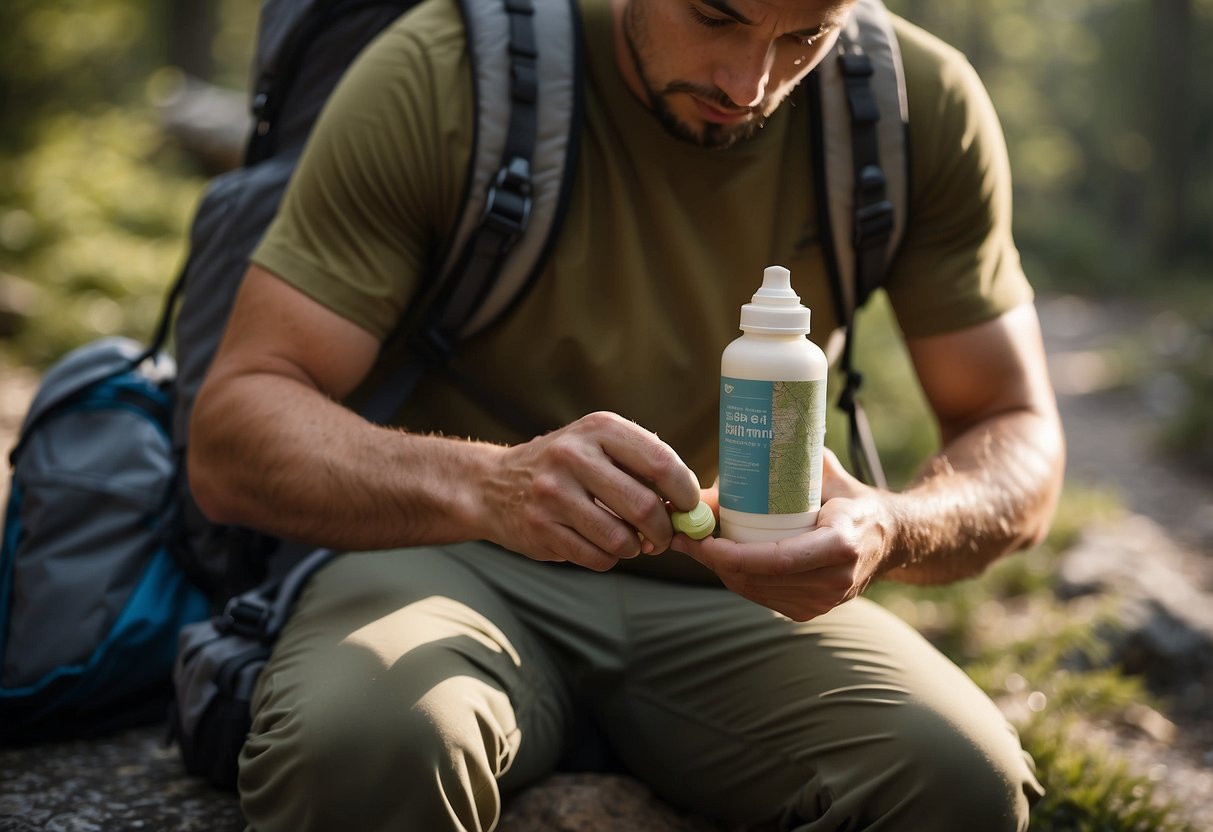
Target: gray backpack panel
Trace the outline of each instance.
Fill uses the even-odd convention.
[[[21,464],[14,471],[13,491],[20,492],[21,556],[12,564],[10,621],[17,623],[6,636],[2,682],[9,689],[33,684],[59,667],[78,664],[89,658],[125,605],[158,541],[153,534],[133,535],[131,530],[153,525],[166,500],[172,468],[166,431],[137,411],[118,407],[64,407],[60,413],[50,413],[80,391],[125,368],[143,351],[138,343],[113,337],[88,344],[48,373],[22,427]],[[171,359],[163,357],[152,372],[171,377]],[[132,553],[132,540],[143,536],[146,553]],[[115,458],[125,461],[116,469]]]
[[[571,183],[577,131],[580,75],[577,56],[579,32],[575,4],[566,0],[535,0],[534,39],[539,46],[535,70],[538,125],[530,164],[532,205],[529,222],[538,233],[525,233],[514,246],[484,303],[461,332],[465,337],[485,328],[517,299],[543,261],[542,255],[558,228],[558,211],[564,189]],[[501,2],[463,2],[474,64],[477,110],[477,138],[470,189],[452,247],[442,269],[448,275],[484,211],[487,196],[507,150],[512,82],[508,49],[510,21]]]

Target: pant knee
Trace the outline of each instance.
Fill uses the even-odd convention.
[[[1042,794],[1031,765],[1011,727],[998,716],[996,724],[973,726],[951,720],[928,708],[902,702],[893,718],[882,724],[875,718],[848,754],[822,763],[785,812],[784,828],[806,830],[873,827],[945,832],[970,829],[985,832],[1021,832],[1027,828],[1030,806]]]
[[[1030,758],[1024,753],[1013,729],[998,715],[975,731],[932,712],[923,712],[914,722],[915,728],[906,732],[903,754],[914,763],[903,779],[903,799],[914,804],[913,811],[919,814],[929,813],[916,828],[945,830],[968,829],[1015,832],[1027,829],[1030,806],[1041,794]]]
[[[416,698],[396,697],[377,703],[374,696],[325,695],[322,691],[287,710],[260,715],[242,754],[240,777],[242,805],[252,827],[260,832],[338,828],[379,829],[476,830],[492,828],[501,813],[496,778],[508,768],[518,741],[507,696],[478,680],[459,676],[441,681]]]

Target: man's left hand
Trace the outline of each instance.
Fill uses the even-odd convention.
[[[798,621],[808,621],[861,594],[877,572],[890,547],[894,523],[887,502],[888,494],[864,485],[845,471],[834,454],[828,450],[824,453],[822,502],[815,529],[777,542],[741,543],[713,536],[697,542],[682,534],[675,535],[671,548],[689,555],[715,572],[729,590]]]

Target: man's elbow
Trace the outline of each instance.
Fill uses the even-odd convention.
[[[231,499],[235,489],[225,476],[221,465],[216,465],[212,455],[205,451],[205,443],[196,440],[192,432],[186,455],[186,469],[190,493],[194,501],[205,516],[212,522],[223,525],[237,525],[241,521],[236,512],[238,501]]]
[[[1050,427],[1038,432],[1037,455],[1040,485],[1035,490],[1036,497],[1026,515],[1016,550],[1030,549],[1044,543],[1051,529],[1058,506],[1063,486],[1066,454],[1064,435],[1059,420],[1054,415],[1044,421]]]
[[[186,474],[191,495],[200,510],[212,522],[224,525],[243,525],[246,519],[241,516],[240,507],[248,502],[240,499],[238,477],[248,460],[241,461],[236,438],[229,433],[232,429],[231,411],[216,405],[212,392],[205,383],[196,400],[190,420],[186,453]]]

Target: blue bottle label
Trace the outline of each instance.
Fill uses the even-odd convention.
[[[765,381],[722,377],[720,396],[720,505],[724,508],[755,514],[788,514],[815,511],[820,507],[821,459],[825,428],[825,381]]]

